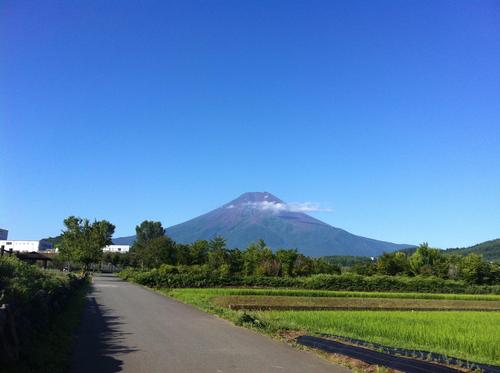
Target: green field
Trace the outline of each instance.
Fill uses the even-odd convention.
[[[477,362],[500,365],[500,312],[452,311],[239,311],[230,309],[220,302],[221,297],[236,296],[240,298],[249,297],[249,303],[259,296],[268,296],[270,302],[280,302],[278,298],[282,297],[287,301],[293,297],[297,297],[294,303],[318,301],[310,298],[343,298],[345,302],[351,302],[357,298],[389,303],[399,300],[460,300],[475,303],[479,301],[497,303],[500,298],[498,295],[474,295],[395,293],[373,293],[293,290],[251,289],[183,289],[163,290],[164,293],[185,302],[238,323],[248,318],[258,320],[250,324],[266,333],[275,334],[292,330],[310,334],[324,333],[360,339],[389,346],[430,351]],[[339,301],[333,299],[327,301]]]
[[[445,294],[423,293],[403,293],[381,292],[364,292],[342,291],[314,290],[278,289],[259,289],[221,288],[189,288],[185,289],[177,289],[169,290],[169,293],[176,294],[188,294],[204,296],[235,296],[240,295],[244,296],[248,295],[265,296],[289,296],[312,297],[370,298],[415,299],[433,299],[456,300],[496,301],[500,301],[500,295],[486,294]]]
[[[500,312],[474,312],[462,311],[456,312],[444,311],[440,312],[376,311],[268,311],[255,313],[256,317],[277,329],[300,330],[313,334],[324,333],[360,339],[381,344],[388,346],[431,351],[474,361],[500,365]]]

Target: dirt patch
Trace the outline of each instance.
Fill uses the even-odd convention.
[[[500,301],[453,300],[417,299],[364,298],[308,297],[284,296],[221,296],[213,298],[213,302],[222,306],[237,310],[241,309],[250,310],[411,310],[432,311],[436,310],[451,311],[500,311]]]

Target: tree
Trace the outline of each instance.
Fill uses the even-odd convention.
[[[243,265],[243,271],[244,275],[248,276],[255,275],[260,275],[260,272],[267,272],[267,270],[262,267],[259,269],[260,264],[264,261],[267,261],[272,258],[273,255],[271,250],[267,246],[265,242],[261,239],[256,243],[251,243],[243,253],[244,264]]]
[[[294,265],[294,275],[297,276],[306,276],[311,274],[313,269],[313,261],[311,258],[307,257],[302,254],[299,254],[296,259]]]
[[[101,260],[103,253],[102,249],[107,245],[112,243],[111,238],[115,230],[115,226],[106,220],[98,221],[90,223],[88,219],[84,219],[74,216],[70,216],[64,220],[65,229],[62,234],[60,252],[61,256],[67,260],[82,264],[84,272],[87,272],[91,263],[97,263]]]
[[[397,252],[395,253],[385,253],[377,259],[376,265],[378,273],[386,275],[394,275],[407,274],[409,271],[409,266],[408,259],[405,253],[401,252]]]
[[[191,246],[190,245],[182,244],[176,244],[176,250],[175,248],[176,254],[176,263],[179,265],[191,265],[192,263],[191,250]]]
[[[233,274],[242,272],[244,263],[243,252],[240,250],[236,248],[228,251],[229,262],[230,268],[230,272]]]
[[[204,240],[198,240],[196,241],[190,245],[190,249],[191,253],[190,254],[192,262],[192,264],[197,265],[202,265],[206,263],[208,259],[208,255],[209,247],[208,241]]]
[[[281,249],[276,252],[276,257],[281,263],[281,274],[286,277],[293,276],[294,268],[294,264],[299,254],[296,249],[290,250]]]
[[[165,230],[162,226],[161,222],[156,221],[152,221],[144,220],[140,225],[136,226],[136,243],[141,244],[165,235]]]
[[[164,263],[165,256],[171,258],[172,254],[166,255],[166,251],[171,251],[171,245],[173,241],[169,238],[165,240],[161,239],[165,237],[165,230],[160,222],[144,220],[140,225],[136,226],[136,240],[131,248],[131,252],[134,258],[134,262],[138,263],[142,267],[154,267]],[[161,252],[162,257],[155,257],[155,255],[160,255]]]
[[[468,283],[473,284],[495,284],[498,277],[498,266],[487,262],[482,259],[482,257],[475,253],[472,253],[464,257],[463,257],[459,265],[459,274],[462,279]]]
[[[176,245],[174,241],[167,236],[161,236],[149,240],[141,244],[136,245],[134,253],[138,262],[141,264],[141,267],[152,268],[156,268],[163,264],[168,264],[172,265],[176,264]]]
[[[209,241],[208,262],[209,268],[213,270],[220,270],[224,264],[228,264],[228,251],[226,247],[226,242],[224,238],[220,236],[216,236],[211,240]]]
[[[439,271],[436,271],[436,266],[438,263],[442,264],[447,261],[442,255],[438,249],[430,248],[427,242],[423,242],[417,249],[409,258],[409,263],[411,271],[416,275],[438,275],[438,272],[444,272],[441,267]]]
[[[312,272],[315,274],[341,274],[341,268],[337,265],[329,262],[322,258],[317,258],[313,259],[313,267]]]

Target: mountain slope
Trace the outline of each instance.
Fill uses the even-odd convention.
[[[444,251],[448,254],[467,255],[471,253],[475,253],[482,256],[485,260],[494,261],[500,261],[500,238],[492,240],[483,242],[470,247],[464,248],[451,248]]]
[[[227,241],[229,247],[245,248],[249,243],[262,239],[272,248],[296,248],[304,254],[312,256],[339,255],[354,255],[375,256],[379,255],[384,251],[393,251],[403,249],[411,246],[381,241],[354,235],[346,231],[329,225],[304,213],[298,211],[278,198],[267,192],[255,192],[244,194],[232,201],[220,207],[205,214],[167,229],[166,233],[175,240],[182,243],[189,243],[199,239],[210,239],[217,235],[223,236]],[[116,239],[114,243],[132,243],[135,236]]]

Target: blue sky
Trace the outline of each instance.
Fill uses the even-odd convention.
[[[315,217],[359,235],[401,243],[427,242],[438,247],[464,246],[500,236],[500,4],[492,1],[180,1],[2,1],[0,10],[0,225],[10,230],[11,239],[35,239],[60,233],[63,218],[70,215],[109,220],[117,226],[116,236],[133,234],[135,225],[145,219],[161,220],[166,227],[181,222],[221,205],[247,191],[268,191],[288,202],[315,202],[333,211],[312,213]]]

